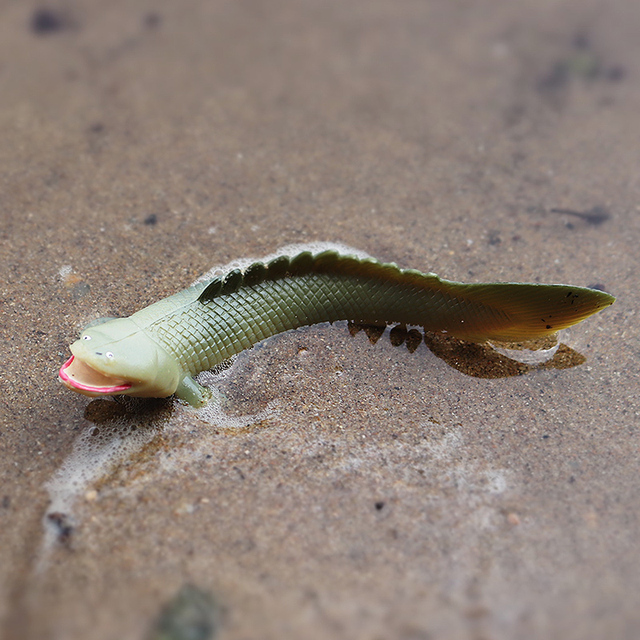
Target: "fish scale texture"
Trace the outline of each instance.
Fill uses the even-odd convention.
[[[236,270],[185,290],[134,314],[139,324],[176,358],[183,370],[193,375],[211,368],[256,343],[280,332],[312,324],[345,320],[373,324],[400,323],[421,326],[428,330],[445,332],[460,338],[475,341],[491,339],[512,340],[538,338],[575,323],[612,303],[613,297],[599,291],[569,286],[507,283],[465,284],[443,280],[434,275],[399,269],[396,265],[341,255],[331,251],[313,256],[306,252],[292,258],[284,256],[266,264],[256,263],[243,272]]]
[[[175,356],[184,370],[193,374],[209,369],[239,352],[268,337],[287,330],[318,323],[348,320],[376,324],[395,322],[427,326],[435,330],[453,313],[461,320],[483,319],[496,321],[502,315],[495,309],[484,309],[481,304],[461,305],[450,296],[437,292],[426,292],[415,286],[355,277],[310,274],[276,281],[268,281],[202,302],[196,300],[172,313],[147,329]]]

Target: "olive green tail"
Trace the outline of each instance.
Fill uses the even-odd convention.
[[[475,341],[492,340],[516,341],[537,339],[550,335],[576,324],[609,306],[615,301],[615,297],[607,293],[598,290],[576,286],[516,283],[497,283],[461,285],[457,283],[451,283],[460,299],[471,306],[480,305],[486,308],[499,310],[508,318],[508,322],[496,322],[490,321],[485,324],[475,323],[474,330],[461,337]]]

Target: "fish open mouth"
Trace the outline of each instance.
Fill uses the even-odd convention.
[[[59,379],[69,389],[77,391],[86,395],[109,395],[121,393],[131,388],[132,384],[125,380],[103,374],[92,368],[88,365],[74,356],[71,356],[61,367],[59,371]]]

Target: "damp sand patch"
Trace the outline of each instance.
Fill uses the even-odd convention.
[[[36,567],[38,572],[46,569],[52,550],[59,544],[70,545],[74,529],[81,524],[76,514],[79,498],[92,503],[102,491],[119,490],[127,491],[137,482],[144,482],[150,460],[165,473],[178,470],[190,459],[197,458],[203,450],[212,450],[211,436],[221,431],[236,432],[264,423],[278,415],[278,402],[270,401],[265,408],[253,414],[241,415],[236,413],[228,400],[224,390],[243,365],[243,359],[237,359],[226,368],[215,373],[206,371],[199,379],[211,390],[212,398],[204,408],[194,409],[172,400],[144,400],[133,398],[123,398],[117,401],[104,399],[93,400],[87,407],[85,414],[87,423],[76,439],[71,452],[44,486],[50,497],[50,503],[43,517],[43,538]],[[197,439],[182,437],[195,428],[200,431]],[[116,476],[120,481],[110,483]]]

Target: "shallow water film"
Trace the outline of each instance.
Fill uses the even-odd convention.
[[[270,2],[157,2],[84,0],[63,5],[6,4],[0,11],[0,59],[12,61],[0,69],[1,290],[2,398],[0,410],[0,636],[19,639],[126,640],[169,638],[368,640],[559,638],[566,640],[638,637],[640,580],[638,430],[638,260],[640,184],[637,179],[640,5],[619,0],[427,2]],[[324,324],[276,335],[198,379],[213,391],[213,401],[199,411],[173,400],[90,399],[65,390],[55,377],[80,329],[100,317],[124,317],[229,265],[279,252],[283,246],[327,242],[356,248],[381,260],[463,282],[549,282],[596,288],[617,296],[616,304],[533,351],[500,344],[472,345],[413,327]]]

